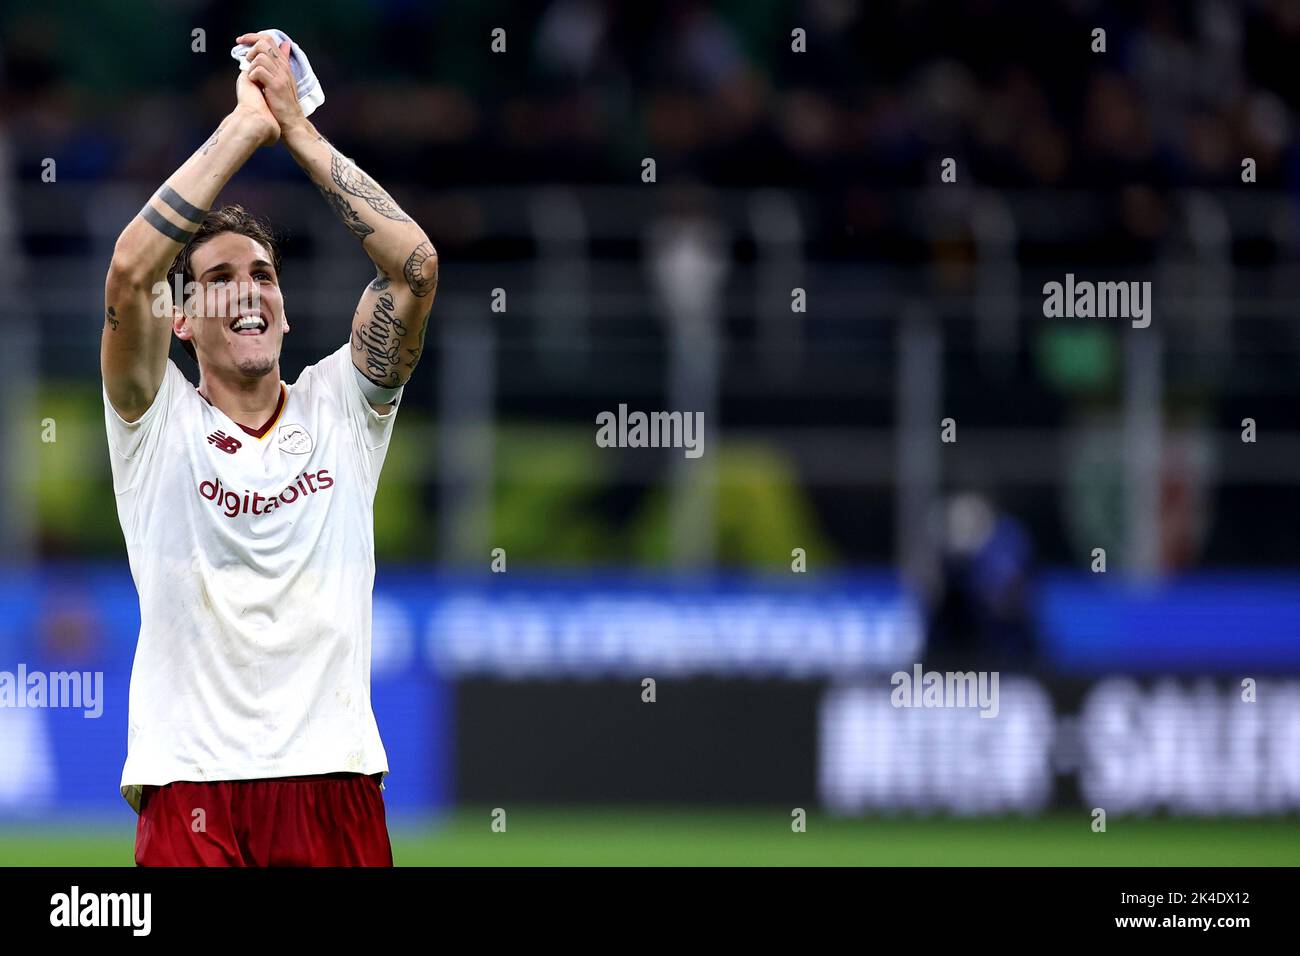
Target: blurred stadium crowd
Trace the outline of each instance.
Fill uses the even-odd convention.
[[[889,231],[873,212],[872,193],[933,183],[930,157],[956,156],[980,183],[1002,187],[1228,186],[1239,182],[1239,157],[1257,158],[1260,182],[1296,189],[1295,85],[1288,80],[1287,53],[1300,38],[1300,12],[1285,0],[1107,5],[1081,0],[1051,4],[1000,2],[870,4],[848,0],[704,3],[684,0],[651,6],[572,0],[533,4],[334,0],[303,17],[294,3],[258,3],[256,16],[293,24],[331,94],[333,136],[385,176],[442,184],[626,183],[630,161],[654,154],[664,179],[683,176],[720,186],[815,186],[842,215],[826,235]],[[44,156],[66,157],[60,175],[88,179],[164,177],[229,106],[230,77],[219,67],[249,4],[145,2],[80,6],[13,0],[5,12],[3,121],[12,149],[11,175],[36,176]],[[481,55],[494,26],[507,30],[507,54]],[[810,56],[791,56],[791,30],[805,29]],[[206,30],[207,54],[192,53],[190,32]],[[1106,53],[1092,52],[1091,30],[1106,29]],[[348,50],[323,40],[347,35]],[[253,174],[275,175],[264,163]]]
[[[629,157],[657,155],[664,171],[722,185],[838,186],[842,189],[927,185],[931,155],[963,156],[978,181],[999,186],[1231,185],[1238,180],[1240,155],[1257,157],[1261,181],[1295,189],[1295,83],[1288,82],[1287,53],[1300,37],[1300,12],[1285,0],[1137,4],[1117,9],[1094,3],[865,4],[847,0],[709,4],[686,0],[652,6],[580,0],[533,4],[336,0],[302,18],[294,4],[258,4],[258,16],[293,24],[333,96],[333,113],[349,118],[335,138],[372,152],[382,172],[460,183],[625,182]],[[228,48],[249,5],[205,3],[52,4],[20,0],[5,5],[4,118],[19,176],[39,171],[43,156],[69,156],[65,177],[163,177],[229,104],[229,77],[217,70],[194,70],[190,27],[205,29],[211,56]],[[493,26],[507,30],[507,55],[481,56]],[[806,31],[809,56],[788,56],[795,27]],[[355,47],[336,49],[312,39],[345,34]],[[1106,29],[1105,55],[1091,51],[1091,30]],[[849,206],[844,224],[865,228]],[[183,77],[207,80],[201,92]]]

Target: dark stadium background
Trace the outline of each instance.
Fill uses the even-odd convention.
[[[374,704],[392,764],[387,800],[399,864],[724,863],[1296,863],[1300,847],[1300,540],[1294,532],[1300,467],[1299,85],[1300,7],[1284,2],[1135,3],[599,2],[58,3],[6,0],[0,21],[0,670],[102,672],[104,713],[0,707],[0,863],[130,863],[135,818],[118,794],[137,611],[109,479],[97,366],[103,277],[117,232],[233,104],[233,37],[251,28],[282,27],[308,51],[327,96],[313,123],[389,190],[435,241],[443,267],[425,358],[406,392],[378,497]],[[286,381],[338,345],[371,266],[284,150],[259,152],[222,196],[268,217],[285,235]],[[891,673],[924,667],[1001,674],[1001,714],[890,708]],[[1044,318],[1042,285],[1070,273],[1082,280],[1152,282],[1152,321]],[[705,451],[598,448],[595,416],[618,409],[704,411]]]

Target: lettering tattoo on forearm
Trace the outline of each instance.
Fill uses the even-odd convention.
[[[106,317],[106,323],[111,326],[111,330],[116,331],[120,320],[116,318],[116,311],[114,306],[107,306]]]
[[[365,238],[373,233],[374,229],[362,220],[346,198],[330,189],[320,186],[320,191],[336,214],[356,238],[364,242]]]
[[[436,288],[438,279],[438,261],[435,252],[429,242],[421,242],[406,260],[404,267],[404,275],[411,292],[418,297],[426,296]],[[432,258],[431,276],[424,275],[425,263]]]
[[[380,386],[395,387],[402,384],[397,370],[401,356],[401,344],[408,331],[404,324],[396,315],[396,302],[391,292],[385,292],[379,296],[369,321],[363,323],[353,334],[353,350],[364,353],[367,377]]]
[[[362,200],[373,210],[384,217],[397,222],[408,222],[412,221],[377,183],[352,162],[341,155],[335,148],[331,146],[331,179],[341,190]]]

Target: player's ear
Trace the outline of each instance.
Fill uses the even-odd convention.
[[[186,340],[192,338],[193,331],[189,324],[188,319],[183,308],[179,306],[173,305],[172,310],[172,325],[174,333],[179,339]]]

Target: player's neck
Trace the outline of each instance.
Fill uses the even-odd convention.
[[[211,374],[201,374],[198,390],[201,396],[235,422],[253,429],[260,428],[275,411],[281,397],[281,383],[278,364],[266,375],[253,378],[238,376],[227,378]]]

